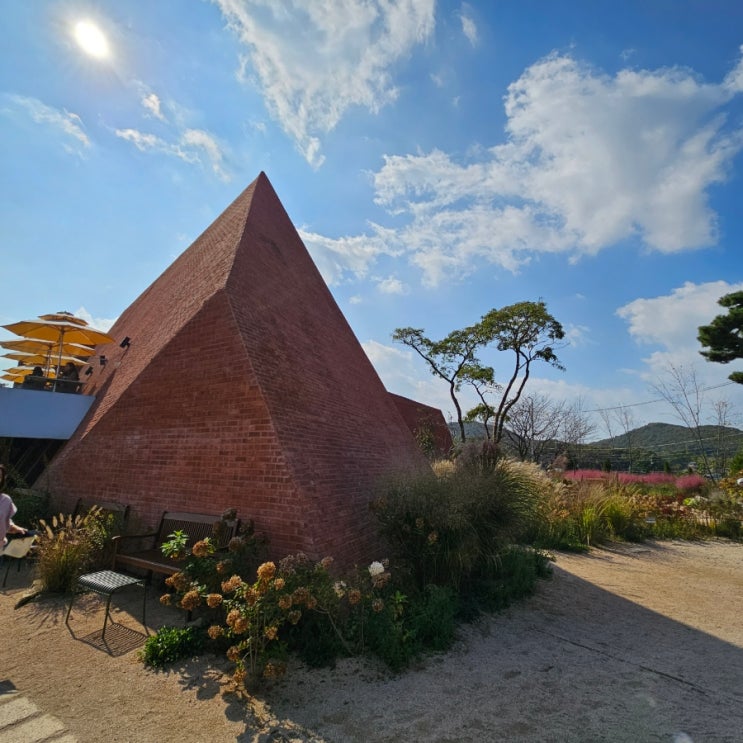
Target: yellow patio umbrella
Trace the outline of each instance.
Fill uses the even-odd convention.
[[[69,319],[71,318],[48,320],[41,317],[34,320],[25,320],[1,326],[11,332],[22,337],[52,342],[57,344],[70,343],[92,346],[114,342],[114,339],[103,331],[88,326],[86,321],[79,318]],[[47,317],[59,318],[63,315],[52,315]]]
[[[0,341],[0,347],[13,351],[36,354],[50,355],[55,358],[59,356],[60,352],[64,355],[87,358],[95,353],[95,348],[80,344],[63,342],[62,344],[50,341],[46,341],[30,338],[23,338],[23,339],[7,341]]]
[[[22,337],[24,341],[31,339],[49,342],[56,344],[57,358],[57,367],[61,366],[61,358],[64,344],[79,344],[85,346],[94,346],[102,344],[113,343],[114,339],[103,331],[90,327],[85,320],[76,317],[67,312],[60,312],[39,317],[34,320],[25,320],[1,326],[5,329]]]
[[[35,353],[11,352],[2,354],[2,358],[7,358],[21,363],[26,366],[46,366],[50,359],[49,354]],[[76,364],[86,363],[76,356],[62,355],[61,358],[62,363],[72,362]],[[56,356],[53,358],[57,359],[60,357]]]

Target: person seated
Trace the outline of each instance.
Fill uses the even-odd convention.
[[[44,377],[42,368],[39,366],[35,366],[31,374],[26,376],[23,382],[23,388],[28,389],[41,390],[45,389],[46,381]]]
[[[23,537],[36,535],[37,531],[31,531],[17,525],[13,522],[12,517],[16,514],[17,509],[10,496],[2,492],[6,484],[7,478],[7,471],[5,465],[0,465],[0,553],[7,544],[9,537]]]
[[[67,362],[59,374],[57,384],[57,390],[63,392],[80,392],[79,375],[78,370],[74,363],[70,362]]]

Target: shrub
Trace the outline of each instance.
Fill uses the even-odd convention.
[[[48,523],[44,518],[39,521],[40,529],[38,541],[36,570],[45,590],[56,593],[65,593],[73,590],[78,577],[91,568],[100,565],[100,561],[111,535],[112,516],[103,514],[100,508],[94,507],[86,514],[75,516],[60,514],[51,518]]]
[[[204,635],[193,627],[178,628],[166,626],[160,628],[155,635],[148,637],[140,654],[144,664],[152,668],[160,668],[184,658],[198,654],[204,646]]]
[[[25,527],[34,528],[38,525],[41,519],[46,519],[49,515],[50,498],[48,492],[18,488],[11,492],[12,499],[17,508],[17,512],[14,518],[15,522]]]
[[[534,476],[534,471],[501,459],[492,467],[469,461],[441,478],[433,474],[387,482],[382,493],[372,504],[383,537],[392,551],[392,557],[409,573],[416,591],[421,592],[430,584],[450,587],[457,593],[463,592],[479,572],[488,572],[497,567],[499,553],[512,542],[519,541],[530,531],[538,513],[540,500],[539,485]]]

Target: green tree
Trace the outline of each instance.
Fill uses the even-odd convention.
[[[496,444],[500,442],[509,411],[518,402],[529,378],[532,364],[537,361],[544,362],[560,370],[564,370],[555,353],[556,344],[564,338],[564,331],[561,325],[547,310],[546,305],[543,301],[531,302],[526,301],[507,306],[501,309],[493,309],[482,318],[481,331],[489,344],[495,344],[498,351],[513,352],[513,365],[509,379],[503,388],[503,393],[494,415],[494,426],[493,439]]]
[[[484,343],[479,327],[475,325],[461,330],[453,331],[440,341],[434,341],[424,336],[424,330],[410,327],[396,329],[393,334],[393,340],[404,344],[413,349],[428,365],[432,373],[448,383],[451,398],[455,408],[462,442],[466,439],[463,414],[458,396],[463,380],[462,371],[469,366],[480,369],[481,365],[476,356],[477,349]]]
[[[728,313],[716,316],[709,325],[699,327],[698,339],[702,346],[710,350],[699,352],[709,361],[725,364],[743,357],[743,290],[725,295],[717,301],[720,306],[728,308]],[[743,384],[743,372],[738,371],[730,374],[728,378],[737,383]]]
[[[471,413],[485,423],[493,417],[493,442],[498,445],[502,437],[504,425],[510,410],[518,401],[529,378],[532,362],[540,361],[563,370],[555,353],[555,344],[564,338],[563,326],[547,311],[545,303],[527,301],[492,310],[482,317],[479,322],[462,330],[453,331],[441,341],[434,341],[426,337],[423,330],[409,327],[395,329],[392,339],[410,347],[426,361],[432,373],[448,382],[451,398],[456,411],[461,440],[465,441],[464,417],[458,397],[463,383],[471,384],[482,401]],[[514,360],[510,377],[505,385],[496,384],[494,368],[482,364],[477,355],[478,350],[493,345],[499,352],[513,352]],[[485,394],[502,393],[498,405],[491,406],[485,399]]]

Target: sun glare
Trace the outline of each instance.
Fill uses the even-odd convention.
[[[107,39],[98,27],[90,21],[79,21],[74,28],[74,35],[77,42],[84,52],[91,56],[101,59],[105,58],[109,56],[109,47]]]

